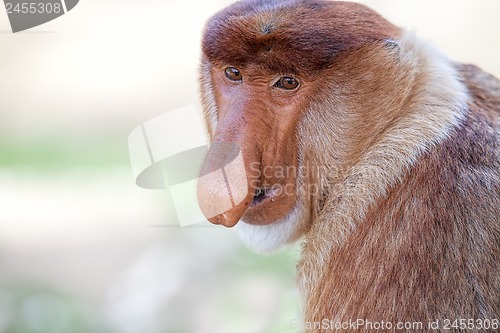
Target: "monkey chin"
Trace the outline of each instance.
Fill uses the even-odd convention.
[[[267,253],[278,249],[287,243],[291,243],[297,240],[301,237],[307,217],[304,216],[304,211],[300,209],[296,206],[287,216],[270,224],[260,225],[248,223],[244,215],[242,219],[235,227],[235,229],[241,239],[247,246],[260,253]]]
[[[268,253],[278,249],[288,243],[293,243],[302,237],[305,233],[308,227],[308,223],[311,219],[310,210],[302,208],[309,205],[303,197],[294,193],[281,193],[275,196],[270,195],[265,199],[251,205],[235,228],[236,232],[245,244],[257,252],[264,253]]]

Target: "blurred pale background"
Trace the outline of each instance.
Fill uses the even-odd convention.
[[[257,255],[243,246],[232,231],[219,228],[176,228],[161,226],[170,223],[164,192],[136,188],[130,170],[127,149],[127,135],[139,124],[166,111],[197,102],[197,70],[201,29],[208,16],[232,1],[81,0],[75,9],[56,20],[22,33],[11,34],[6,13],[0,11],[0,333],[54,332],[120,332],[172,333],[207,332],[230,333],[289,332],[291,319],[299,319],[299,301],[294,284],[294,266],[298,256],[298,247],[292,247],[272,255]],[[500,2],[496,0],[469,1],[465,0],[375,0],[365,1],[395,23],[413,30],[438,46],[453,59],[475,64],[500,77]]]

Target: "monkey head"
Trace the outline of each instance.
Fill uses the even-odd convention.
[[[198,183],[198,200],[202,211],[219,211],[217,216],[207,216],[212,223],[232,227],[236,225],[245,239],[259,249],[265,251],[297,239],[309,228],[324,195],[324,182],[333,182],[341,176],[341,170],[354,162],[371,139],[373,131],[382,130],[386,123],[381,120],[366,122],[373,109],[383,109],[385,105],[375,105],[374,94],[387,96],[383,103],[400,103],[397,97],[404,85],[397,87],[399,75],[398,56],[394,50],[400,30],[364,5],[337,1],[277,0],[250,0],[237,2],[211,18],[205,29],[202,43],[201,84],[202,105],[213,146],[209,151],[203,167],[207,176],[201,177]],[[210,177],[210,172],[228,160],[228,150],[215,147],[225,143],[235,144],[242,156],[244,167],[231,184]],[[219,207],[228,194],[228,185],[241,200],[234,201],[230,210]],[[322,169],[322,165],[337,166],[336,176]],[[265,245],[260,241],[265,238]]]

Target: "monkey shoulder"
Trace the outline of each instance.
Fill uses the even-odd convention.
[[[447,138],[424,154],[413,170],[417,175],[417,180],[429,179],[436,182],[434,186],[430,183],[426,184],[430,187],[453,186],[453,192],[460,193],[466,197],[472,197],[483,192],[488,192],[490,196],[487,201],[499,201],[500,171],[500,80],[473,65],[458,64],[457,68],[460,75],[469,92],[470,100],[464,117],[458,125],[451,130]]]
[[[489,121],[495,125],[497,132],[500,121],[500,80],[492,75],[485,72],[475,65],[467,64],[456,64],[456,67],[460,75],[462,80],[467,87],[469,91],[471,99],[471,105],[472,111],[483,113]]]
[[[414,167],[409,173],[407,184],[410,196],[418,196],[424,200],[428,201],[431,206],[441,205],[443,216],[448,216],[450,220],[462,220],[465,224],[469,219],[480,220],[488,220],[495,223],[500,219],[498,204],[500,200],[500,155],[499,151],[500,139],[500,134],[498,130],[498,116],[491,115],[491,110],[480,107],[477,102],[473,102],[461,123],[450,133],[449,137],[429,150]]]

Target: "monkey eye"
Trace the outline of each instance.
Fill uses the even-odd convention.
[[[292,77],[283,77],[279,79],[274,85],[276,87],[287,90],[291,90],[296,89],[299,85],[299,84],[298,80]]]
[[[225,69],[225,75],[229,80],[234,81],[242,81],[242,75],[240,71],[236,68],[233,67],[229,67]]]

